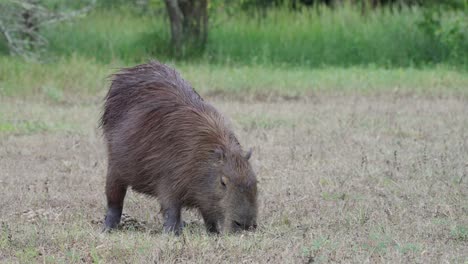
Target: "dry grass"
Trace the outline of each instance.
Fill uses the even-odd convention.
[[[276,102],[231,102],[218,99],[214,104],[234,120],[239,137],[245,146],[254,146],[253,160],[260,182],[260,227],[257,232],[225,236],[210,236],[205,233],[200,217],[193,211],[183,212],[188,225],[181,238],[161,234],[161,219],[156,201],[133,192],[129,192],[124,211],[139,222],[129,221],[124,230],[110,234],[100,234],[100,222],[105,211],[104,193],[105,154],[97,124],[99,109],[97,104],[55,104],[5,99],[0,100],[0,262],[25,263],[29,262],[60,263],[96,262],[115,263],[173,263],[178,262],[207,263],[231,262],[238,263],[386,262],[435,263],[466,263],[468,259],[468,105],[466,98],[386,95],[329,95],[321,94],[302,101]]]

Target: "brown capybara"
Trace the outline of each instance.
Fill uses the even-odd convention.
[[[108,149],[108,166],[106,186],[108,209],[105,220],[105,231],[116,227],[120,221],[127,188],[155,197],[159,200],[164,219],[163,231],[179,234],[182,228],[181,211],[183,207],[196,208],[200,211],[208,232],[230,232],[245,229],[256,228],[257,206],[257,184],[256,177],[249,162],[251,151],[244,152],[225,118],[211,105],[204,101],[194,90],[174,69],[158,62],[151,62],[136,67],[124,69],[113,75],[111,87],[107,95],[101,122]]]

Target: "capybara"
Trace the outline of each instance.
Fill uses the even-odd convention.
[[[155,61],[146,64],[124,69],[112,76],[112,82],[106,98],[101,124],[107,144],[108,156],[108,165],[106,191],[108,209],[105,219],[105,231],[117,227],[120,221],[127,188],[130,187],[134,190],[157,198],[160,204],[164,220],[163,228],[164,232],[180,233],[182,228],[181,208],[196,208],[200,211],[208,232],[232,232],[245,229],[255,229],[257,224],[257,181],[249,160],[252,151],[244,151],[235,136],[227,120],[211,105],[203,100],[195,90],[173,68]]]

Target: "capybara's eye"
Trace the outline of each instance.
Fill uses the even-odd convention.
[[[226,187],[225,178],[225,176],[224,176],[222,177],[221,178],[221,185],[224,187]]]

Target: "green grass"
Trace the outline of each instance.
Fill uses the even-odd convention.
[[[114,60],[121,60],[129,62],[141,61],[149,58],[154,55],[168,54],[168,42],[169,36],[168,29],[162,19],[149,16],[136,15],[122,10],[113,10],[109,11],[103,10],[97,10],[86,17],[67,23],[53,26],[45,30],[44,34],[50,42],[49,49],[49,53],[53,56],[58,57],[78,55],[89,58],[96,61],[108,63]]]
[[[456,226],[452,229],[451,233],[452,237],[461,241],[468,241],[468,227],[462,226]]]
[[[67,132],[76,130],[76,125],[72,124],[60,123],[46,123],[42,121],[36,120],[2,120],[0,116],[0,133],[5,134],[9,134],[24,135],[36,133],[47,132]]]
[[[54,101],[59,101],[63,99],[65,93],[70,96],[79,98],[84,95],[90,95],[95,94],[105,86],[107,75],[112,71],[112,65],[104,66],[86,59],[73,56],[68,59],[61,59],[55,62],[41,64],[43,63],[26,62],[16,59],[8,57],[0,57],[0,95],[9,96],[43,95]]]
[[[212,30],[207,51],[207,56],[214,61],[232,60],[238,62],[304,65],[316,67],[325,65],[344,66],[373,64],[383,66],[409,66],[441,62],[445,60],[444,53],[444,48],[431,40],[418,28],[417,24],[423,13],[418,9],[403,8],[400,12],[392,12],[389,8],[379,9],[363,16],[358,8],[345,5],[332,10],[325,7],[318,7],[294,13],[285,9],[272,10],[263,19],[254,14],[254,20],[247,14],[242,14]]]
[[[443,94],[468,95],[468,76],[465,72],[442,66],[421,69],[413,68],[396,68],[388,69],[372,67],[360,67],[340,68],[328,67],[316,69],[312,69],[305,67],[280,67],[253,65],[214,65],[206,63],[171,63],[182,73],[183,77],[193,84],[198,91],[203,94],[236,96],[241,97],[253,97],[259,99],[279,96],[287,98],[313,95],[317,92],[348,93],[371,93],[392,92],[430,94]],[[92,97],[98,95],[104,95],[108,85],[107,76],[127,64],[115,62],[110,64],[103,64],[77,56],[48,63],[37,63],[25,62],[9,57],[0,57],[0,96],[13,96],[43,98],[53,102],[63,102]]]
[[[230,16],[218,10],[211,13],[209,40],[204,51],[187,59],[194,62],[225,64],[234,63],[248,65],[322,67],[378,66],[383,67],[419,67],[437,64],[450,64],[462,67],[468,65],[468,37],[457,39],[448,33],[455,20],[467,21],[467,14],[463,12],[444,14],[443,25],[440,39],[435,39],[424,33],[418,25],[423,20],[423,11],[416,7],[404,7],[398,9],[386,7],[367,12],[364,16],[361,9],[345,4],[334,9],[322,6],[295,11],[284,8],[271,9],[266,15],[238,11]],[[137,12],[131,8],[106,8],[97,8],[86,17],[43,29],[43,33],[49,41],[48,50],[42,58],[47,61],[53,61],[58,58],[76,56],[85,57],[103,63],[122,61],[131,64],[153,57],[171,61],[169,25],[164,10],[154,14]],[[4,41],[0,40],[0,54],[8,54]],[[464,27],[463,23],[458,26]]]

